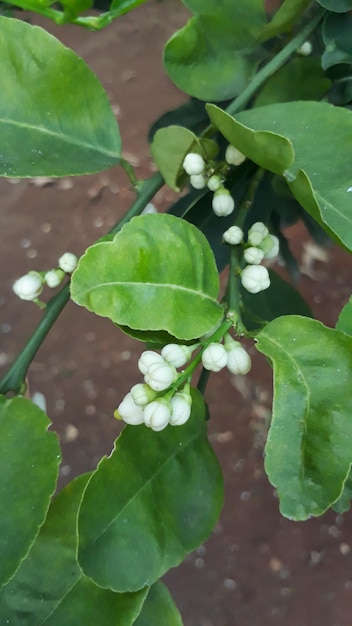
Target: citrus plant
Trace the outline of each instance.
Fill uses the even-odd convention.
[[[150,149],[158,171],[148,179],[138,181],[131,165],[122,158],[119,128],[103,87],[83,61],[44,30],[11,17],[10,5],[42,14],[60,24],[68,22],[97,31],[144,0],[114,0],[97,16],[90,0],[62,0],[58,6],[36,0],[13,0],[0,18],[1,93],[0,102],[0,175],[4,177],[75,176],[97,172],[119,165],[125,168],[137,197],[125,216],[78,259],[70,251],[63,254],[55,266],[14,279],[13,292],[21,299],[43,307],[42,320],[0,383],[1,480],[0,559],[0,622],[16,626],[98,624],[102,626],[148,626],[152,624],[179,626],[183,620],[160,578],[207,538],[218,520],[224,496],[221,471],[207,436],[208,412],[204,395],[209,375],[227,367],[234,376],[246,376],[252,364],[245,346],[251,340],[274,370],[274,401],[265,451],[265,470],[278,495],[281,513],[294,521],[322,515],[330,506],[341,513],[349,508],[351,496],[352,431],[350,382],[352,375],[352,299],[344,307],[334,329],[316,319],[291,281],[285,281],[271,266],[278,254],[292,278],[297,279],[298,266],[285,237],[285,226],[302,219],[317,242],[332,242],[352,251],[351,109],[352,97],[352,0],[286,0],[269,16],[262,0],[181,0],[191,13],[188,23],[165,44],[164,68],[174,83],[190,97],[186,104],[158,119],[150,131]],[[25,396],[27,371],[40,345],[70,298],[78,305],[111,320],[114,333],[120,330],[143,343],[135,383],[113,414],[125,424],[109,458],[103,458],[94,471],[77,477],[55,496],[61,454],[58,440],[45,413]],[[163,184],[183,194],[163,213],[144,211]],[[221,296],[219,274],[227,267],[227,287]],[[53,297],[41,299],[52,288],[61,287]]]

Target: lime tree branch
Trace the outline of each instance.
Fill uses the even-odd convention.
[[[70,287],[68,282],[61,289],[47,304],[45,311],[41,320],[32,335],[11,366],[9,370],[0,382],[0,393],[5,394],[9,392],[22,393],[25,391],[25,380],[28,369],[38,350],[42,344],[51,328],[70,299]],[[160,174],[156,172],[153,176],[141,183],[136,200],[121,220],[115,224],[109,232],[115,234],[121,230],[122,226],[134,216],[139,215],[158,190],[163,186],[164,182]]]

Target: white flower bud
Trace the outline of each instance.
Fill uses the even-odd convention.
[[[308,40],[307,40],[297,49],[297,53],[301,55],[302,56],[308,56],[312,54],[313,48],[312,43]]]
[[[253,246],[259,246],[267,236],[269,232],[267,228],[264,223],[260,222],[255,222],[251,227],[248,232],[248,243]]]
[[[176,368],[181,367],[190,359],[194,346],[190,346],[175,344],[168,344],[162,349],[161,354],[165,361]]]
[[[223,233],[223,237],[224,241],[232,245],[236,245],[240,244],[243,240],[243,232],[241,228],[237,226],[231,226],[230,228]]]
[[[195,153],[190,153],[186,155],[186,156],[183,162],[183,167],[187,174],[191,176],[194,175],[198,175],[203,173],[205,169],[205,163],[203,159],[199,154]]]
[[[216,215],[220,217],[230,215],[233,211],[235,207],[235,203],[233,199],[228,190],[222,188],[215,193],[213,198],[212,205],[213,210]]]
[[[76,255],[70,252],[66,252],[60,257],[58,262],[59,268],[63,270],[64,272],[69,274],[73,272],[76,268],[78,263],[78,259]]]
[[[26,275],[16,280],[12,287],[14,292],[20,299],[29,301],[33,301],[39,296],[42,291],[43,287],[43,280],[40,275],[35,272]]]
[[[164,429],[169,423],[171,416],[171,410],[170,403],[164,398],[159,398],[148,404],[145,408],[143,412],[145,425],[155,431],[160,431]]]
[[[246,160],[246,156],[233,146],[232,145],[228,145],[226,149],[225,155],[225,159],[228,164],[237,166],[244,162]]]
[[[230,335],[226,335],[225,340],[225,347],[227,351],[228,360],[227,365],[230,372],[235,375],[240,374],[244,375],[244,374],[248,373],[251,367],[251,360],[249,355],[239,342],[233,340]]]
[[[163,391],[169,388],[174,381],[178,378],[178,374],[174,366],[170,365],[165,361],[163,359],[162,363],[155,363],[150,366],[147,372],[144,377],[145,382],[155,391]]]
[[[202,355],[202,363],[204,368],[210,371],[217,372],[224,368],[227,363],[227,353],[225,348],[222,344],[218,343],[210,343],[204,351]]]
[[[138,369],[143,375],[147,374],[149,368],[152,364],[157,363],[163,363],[164,361],[162,357],[156,352],[148,350],[142,353],[139,359],[138,364]]]
[[[153,203],[147,203],[141,214],[143,215],[146,214],[155,214],[158,212],[157,209]]]
[[[243,254],[244,258],[247,263],[252,264],[258,265],[260,264],[264,257],[264,253],[260,248],[251,246],[253,247],[250,247],[245,249]]]
[[[207,187],[210,188],[208,189],[214,192],[218,190],[220,187],[222,183],[221,178],[217,175],[212,175],[209,179],[207,183]]]
[[[65,271],[58,269],[54,269],[47,272],[46,273],[44,277],[44,280],[48,287],[53,288],[57,287],[62,281],[65,275]]]
[[[180,426],[186,423],[189,418],[191,413],[192,399],[190,393],[184,392],[176,392],[170,401],[172,413],[171,412],[170,424],[174,426]]]
[[[190,179],[190,183],[194,189],[202,189],[206,187],[207,185],[207,179],[203,174],[200,174],[196,175],[191,175]]]
[[[270,286],[270,279],[268,271],[265,266],[259,265],[249,265],[245,267],[241,274],[241,282],[244,288],[249,292],[255,294],[260,292],[266,289]]]
[[[114,416],[118,419],[123,419],[127,424],[134,425],[138,425],[144,423],[143,409],[134,402],[134,401],[130,391],[124,398],[116,410],[115,409]]]
[[[275,235],[269,234],[263,241],[260,245],[261,250],[262,249],[264,254],[264,258],[269,259],[271,259],[275,257],[279,254],[279,240]]]
[[[132,397],[136,405],[141,406],[145,406],[149,402],[155,399],[157,393],[149,387],[149,386],[145,384],[140,383],[133,386],[130,391]]]

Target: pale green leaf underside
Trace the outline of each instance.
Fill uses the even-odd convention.
[[[200,231],[184,220],[167,214],[163,215],[147,215],[134,218],[116,235],[113,241],[96,244],[87,250],[72,278],[71,295],[75,302],[98,314],[109,318],[117,324],[140,330],[163,330],[178,338],[186,340],[196,338],[211,330],[222,318],[223,310],[217,299],[219,288],[219,280],[214,258],[208,243]]]
[[[207,440],[204,402],[199,392],[194,391],[191,417],[183,427],[168,426],[165,430],[155,433],[143,425],[125,427],[116,442],[114,451],[110,457],[102,460],[86,488],[79,514],[78,529],[80,540],[78,558],[82,570],[100,586],[121,592],[137,590],[152,584],[170,568],[180,563],[188,552],[194,549],[209,535],[217,520],[222,503],[223,489],[221,474],[217,460]]]
[[[0,17],[1,94],[0,103],[0,131],[1,135],[0,158],[0,176],[16,177],[77,175],[106,169],[119,162],[121,146],[119,130],[105,92],[97,79],[82,59],[42,29],[11,18]]]
[[[270,482],[277,488],[281,512],[290,519],[301,520],[321,514],[340,497],[352,460],[352,451],[350,443],[352,438],[352,397],[350,391],[350,382],[352,378],[352,338],[342,333],[324,326],[319,321],[297,316],[286,316],[272,321],[258,334],[257,349],[272,360],[274,371],[274,389],[273,418],[266,447],[266,469]]]
[[[352,190],[351,159],[352,113],[348,110],[321,102],[298,101],[268,105],[239,113],[235,120],[213,105],[207,105],[210,118],[224,136],[250,158],[264,168],[284,176],[294,195],[301,204],[326,231],[348,248],[352,250]],[[289,144],[291,148],[291,163],[289,156]]]
[[[50,423],[44,412],[27,399],[19,398],[6,399],[0,395],[0,438],[1,444],[0,467],[0,555],[0,587],[11,578],[28,552],[39,531],[40,526],[44,522],[52,494],[55,490],[59,464],[61,457],[59,444],[56,435],[48,430]]]

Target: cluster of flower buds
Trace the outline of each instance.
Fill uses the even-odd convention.
[[[260,264],[265,259],[271,259],[277,256],[279,252],[279,241],[277,237],[269,233],[268,229],[263,222],[256,222],[249,228],[247,241],[244,245],[243,257],[248,265],[241,271],[241,281],[244,288],[251,293],[258,293],[266,289],[270,286],[270,278],[267,268]],[[231,226],[223,235],[224,241],[232,245],[244,244],[244,238],[243,231],[237,226]]]
[[[212,207],[215,214],[220,217],[229,215],[234,211],[235,203],[229,191],[223,186],[223,175],[214,173],[214,167],[207,165],[202,156],[196,153],[188,153],[183,162],[183,168],[190,177],[190,184],[196,189],[202,189],[207,187],[214,192]]]
[[[168,344],[162,349],[161,354],[150,350],[143,352],[138,362],[138,368],[144,376],[144,383],[135,384],[124,398],[114,413],[115,417],[124,420],[127,424],[134,425],[144,424],[155,431],[161,431],[169,424],[176,426],[184,425],[190,417],[192,401],[189,382],[185,385],[181,391],[174,391],[170,388],[177,380],[180,375],[175,368],[182,367],[190,359],[192,352],[196,346],[190,346],[174,344]]]
[[[236,375],[241,374],[243,375],[248,373],[251,367],[251,360],[249,355],[239,342],[236,341],[227,333],[224,338],[224,344],[217,342],[210,343],[204,350],[202,354],[202,363],[204,368],[210,371],[218,372],[225,367],[227,367],[231,373]]]
[[[43,290],[44,286],[54,288],[61,284],[65,274],[71,274],[77,266],[78,260],[76,255],[70,252],[65,252],[59,259],[57,268],[44,272],[31,271],[27,274],[16,280],[13,286],[13,291],[20,299],[30,301],[36,301]]]

